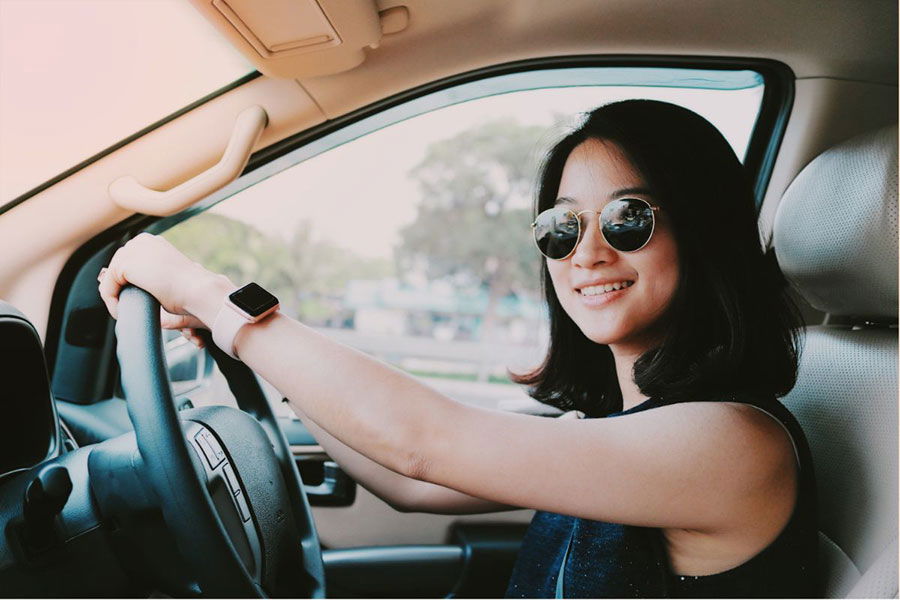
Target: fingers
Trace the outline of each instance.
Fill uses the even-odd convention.
[[[195,345],[201,349],[205,347],[205,343],[203,339],[197,334],[196,329],[192,328],[186,328],[181,331],[182,336]]]
[[[556,418],[569,420],[572,419],[580,419],[584,418],[584,413],[580,411],[576,410],[572,410],[564,413]]]
[[[197,329],[205,328],[204,324],[198,319],[192,315],[186,315],[172,314],[162,308],[160,308],[162,329],[180,329],[183,337],[199,348],[205,348],[205,342],[197,332]]]
[[[113,318],[117,319],[118,296],[121,290],[127,283],[124,275],[118,267],[121,262],[121,247],[114,255],[110,262],[108,267],[101,270],[98,276],[99,285],[98,289],[101,298],[106,306],[108,311]]]
[[[192,315],[173,314],[162,308],[160,309],[161,319],[161,325],[163,329],[192,329],[205,328],[205,325],[198,319]]]
[[[206,294],[206,290],[201,284],[221,278],[189,259],[165,239],[145,232],[134,237],[115,252],[107,267],[98,274],[98,291],[111,316],[117,318],[119,294],[126,284],[131,283],[152,295],[173,316],[161,318],[162,326],[169,329],[179,329],[204,326],[197,320],[179,316],[192,311],[187,308],[194,295]],[[200,302],[204,308],[206,303]]]
[[[138,235],[116,250],[107,267],[101,270],[98,276],[98,291],[111,316],[117,318],[118,299],[122,288],[130,282],[152,294],[164,305],[170,300],[166,283],[172,271],[177,271],[177,262],[159,250],[168,244],[162,238],[143,232]]]

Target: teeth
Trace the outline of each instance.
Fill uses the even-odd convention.
[[[631,286],[635,282],[631,281],[620,281],[622,282],[611,283],[585,287],[580,290],[580,293],[585,296],[592,296],[626,288]]]

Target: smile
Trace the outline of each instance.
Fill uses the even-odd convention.
[[[584,287],[577,291],[583,296],[596,296],[627,288],[634,284],[634,281],[627,280],[618,282]]]

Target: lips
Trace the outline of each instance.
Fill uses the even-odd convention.
[[[576,291],[581,295],[585,297],[591,297],[626,289],[634,284],[634,280],[618,280],[620,281],[605,282],[597,283],[576,288]]]

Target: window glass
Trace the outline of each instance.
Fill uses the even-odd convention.
[[[461,401],[502,409],[552,412],[528,398],[524,390],[510,382],[508,371],[523,372],[542,361],[547,339],[547,323],[539,287],[540,260],[531,238],[531,205],[539,162],[550,146],[592,108],[621,98],[651,98],[676,103],[701,113],[721,129],[740,157],[744,156],[760,106],[763,88],[758,74],[748,72],[618,69],[616,85],[585,85],[611,69],[578,69],[526,74],[526,79],[480,82],[482,97],[459,102],[459,89],[445,90],[394,115],[381,114],[279,159],[250,184],[240,182],[209,202],[212,206],[165,231],[164,236],[197,261],[241,284],[255,280],[280,298],[283,311],[336,340],[362,350],[426,380],[428,384]],[[646,71],[657,72],[654,85]]]
[[[129,0],[121,3],[107,0],[1,0],[0,5],[0,201],[2,205],[151,124],[253,71],[253,67],[214,30],[186,0]]]

